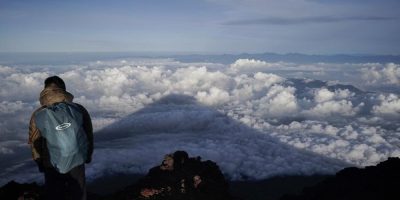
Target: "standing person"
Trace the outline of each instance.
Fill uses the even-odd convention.
[[[90,116],[87,110],[81,105],[73,103],[73,95],[66,91],[65,83],[59,76],[50,76],[44,82],[44,89],[41,91],[39,100],[41,105],[32,115],[29,126],[29,143],[31,147],[33,160],[37,163],[40,172],[44,172],[46,198],[51,200],[58,199],[86,200],[85,162],[90,164],[93,150],[93,130]]]

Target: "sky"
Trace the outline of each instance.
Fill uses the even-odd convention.
[[[400,2],[395,0],[228,0],[124,0],[108,1],[104,0],[62,1],[40,0],[36,1],[22,0],[0,0],[0,52],[164,52],[187,53],[259,53],[263,52],[321,54],[400,54],[400,11]]]

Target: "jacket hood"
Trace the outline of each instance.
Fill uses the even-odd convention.
[[[50,86],[46,88],[41,91],[39,100],[41,105],[44,106],[48,106],[55,103],[62,102],[72,102],[74,97],[72,94],[66,91],[65,90],[54,85],[50,85]]]

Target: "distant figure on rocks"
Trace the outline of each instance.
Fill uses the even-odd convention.
[[[144,198],[148,198],[158,196],[170,196],[173,194],[178,194],[179,182],[180,180],[176,170],[174,168],[174,160],[172,154],[165,155],[161,165],[151,168],[146,176],[141,180],[140,184],[141,188],[140,195]]]
[[[228,190],[228,184],[218,166],[213,161],[201,161],[201,157],[189,158],[187,152],[183,151],[176,151],[175,153],[166,155],[161,165],[150,169],[148,174],[139,182],[140,192],[139,199],[155,199],[194,200],[220,200],[231,199]]]
[[[91,119],[87,110],[81,105],[73,103],[73,95],[66,91],[66,87],[64,82],[59,76],[53,76],[47,78],[44,82],[44,89],[41,91],[39,100],[41,105],[32,115],[29,126],[29,143],[31,147],[33,159],[37,164],[40,172],[44,172],[45,182],[45,193],[46,199],[72,199],[77,200],[79,199],[86,200],[85,162],[90,164],[93,150],[93,131]]]

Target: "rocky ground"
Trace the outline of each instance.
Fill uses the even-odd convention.
[[[297,176],[277,177],[265,180],[257,181],[241,181],[229,182],[229,187],[231,195],[236,199],[256,200],[260,199],[267,200],[300,200],[349,199],[353,200],[361,199],[365,200],[372,199],[382,199],[389,200],[400,199],[400,192],[398,192],[398,181],[400,178],[400,158],[389,158],[388,160],[380,163],[376,166],[371,166],[363,168],[346,168],[340,171],[334,176]],[[123,199],[126,195],[123,193],[136,187],[135,183],[143,176],[141,175],[135,175],[119,174],[94,180],[92,183],[88,184],[89,198],[93,200],[98,199]],[[42,199],[43,194],[43,190],[41,186],[35,183],[18,183],[11,181],[0,188],[0,199],[8,200],[17,199],[25,195],[25,199]]]

